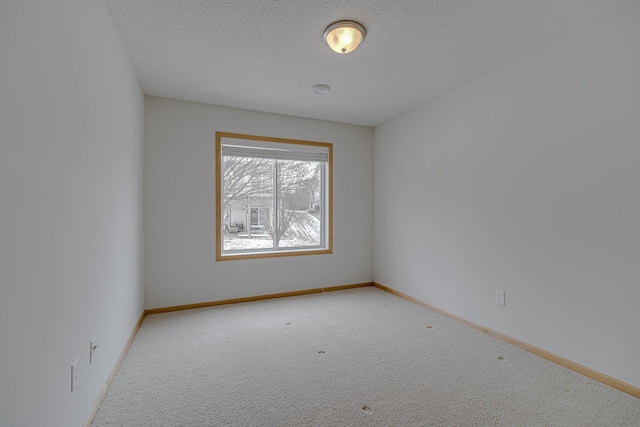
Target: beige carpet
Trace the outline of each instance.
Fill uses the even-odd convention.
[[[113,382],[94,420],[94,426],[500,426],[640,426],[640,400],[566,369],[429,310],[372,287],[343,291],[147,316],[121,368]]]

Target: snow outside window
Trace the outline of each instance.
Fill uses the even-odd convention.
[[[288,140],[222,133],[216,133],[217,195],[218,216],[217,227],[217,260],[308,254],[331,253],[331,199],[332,187],[331,176],[332,144],[315,142]]]

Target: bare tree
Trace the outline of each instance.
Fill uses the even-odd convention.
[[[223,198],[223,210],[227,208],[228,204],[233,201],[240,200],[244,200],[253,197],[263,196],[272,192],[273,180],[268,177],[272,175],[273,164],[274,160],[268,159],[224,156],[222,159],[222,176],[223,186],[222,190]]]
[[[321,163],[299,161],[279,161],[277,164],[278,190],[278,202],[277,211],[278,231],[275,236],[277,246],[281,239],[286,236],[292,224],[298,222],[303,214],[307,214],[302,212],[312,208],[315,203],[319,201],[318,194],[320,186],[321,168]]]

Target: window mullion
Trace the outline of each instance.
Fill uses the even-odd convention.
[[[272,238],[274,251],[278,251],[277,242],[277,237],[279,232],[278,209],[279,196],[278,181],[278,173],[279,161],[274,159],[273,166],[273,173],[272,175],[273,183],[272,187],[274,192],[273,196],[272,221],[273,234]]]

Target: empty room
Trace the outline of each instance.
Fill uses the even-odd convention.
[[[640,0],[464,0],[234,1],[160,0],[1,0],[0,7],[0,427],[213,426],[640,426]]]

